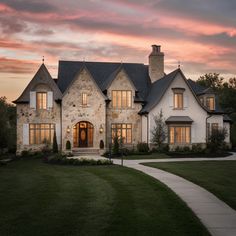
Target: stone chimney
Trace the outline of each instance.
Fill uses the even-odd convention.
[[[159,45],[152,45],[152,51],[150,55],[149,56],[149,75],[152,83],[161,78],[164,76],[164,54],[165,53],[161,52],[161,46]]]

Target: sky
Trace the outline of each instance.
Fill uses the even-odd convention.
[[[41,64],[44,55],[46,65],[53,78],[57,78],[58,60],[74,60],[97,61],[127,62],[148,64],[148,56],[151,51],[151,44],[161,45],[161,49],[165,54],[165,72],[168,73],[177,68],[179,62],[183,71],[187,78],[196,79],[200,76],[212,72],[219,73],[226,78],[236,77],[236,0],[230,0],[65,0],[0,0],[0,96],[6,96],[9,102],[15,100],[23,91],[34,75]]]

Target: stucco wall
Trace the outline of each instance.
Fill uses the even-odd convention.
[[[65,150],[66,141],[69,140],[73,146],[73,129],[74,125],[81,121],[88,121],[94,126],[93,147],[98,149],[99,147],[100,140],[107,141],[105,140],[106,126],[105,128],[106,109],[105,98],[97,86],[89,73],[86,69],[83,69],[76,77],[72,83],[63,96],[62,101],[62,149]],[[88,106],[84,107],[82,105],[82,93],[86,93],[87,95]],[[104,130],[103,133],[98,132],[101,124]],[[67,130],[68,126],[70,130],[68,134]]]
[[[162,98],[158,105],[151,110],[149,114],[149,137],[148,137],[150,143],[151,137],[152,137],[151,132],[154,126],[153,116],[158,114],[162,110],[164,118],[166,119],[171,116],[189,116],[193,121],[191,128],[191,143],[205,143],[206,139],[206,121],[207,113],[199,104],[180,74],[178,74],[174,81],[171,84]],[[173,109],[173,93],[172,88],[185,88],[184,95],[184,110],[179,110]]]
[[[124,108],[120,109],[112,107],[112,102],[110,102],[107,108],[107,144],[111,143],[111,124],[114,123],[131,123],[132,125],[132,144],[126,146],[136,146],[137,142],[141,142],[141,116],[137,114],[141,110],[141,106],[139,103],[135,103],[133,102],[133,98],[135,94],[135,88],[128,78],[126,73],[122,70],[121,70],[113,81],[109,87],[107,91],[107,95],[109,99],[112,99],[112,90],[131,90],[132,92],[132,106],[133,107],[124,109]]]

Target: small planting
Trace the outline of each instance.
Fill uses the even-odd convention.
[[[144,142],[141,142],[137,144],[137,148],[138,152],[143,153],[148,153],[149,152],[149,148],[148,144]]]

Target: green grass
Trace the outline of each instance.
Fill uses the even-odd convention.
[[[233,208],[236,209],[236,161],[206,161],[202,162],[187,162],[165,163],[145,163],[145,165],[161,169],[175,174],[183,177],[205,188],[214,194]]]
[[[5,166],[0,166],[0,236],[10,236],[14,235],[21,236],[36,236],[89,235],[177,235],[185,236],[204,235],[210,235],[189,208],[171,191],[164,185],[152,178],[138,171],[123,167],[117,166],[93,166],[87,167],[51,165],[43,163],[39,160],[31,159],[25,159],[13,162]]]
[[[137,155],[133,155],[123,156],[123,159],[126,160],[132,160],[147,159],[162,159],[171,158],[171,157],[163,153],[153,153],[144,155],[141,154]],[[121,159],[121,157],[113,157],[116,159]]]

